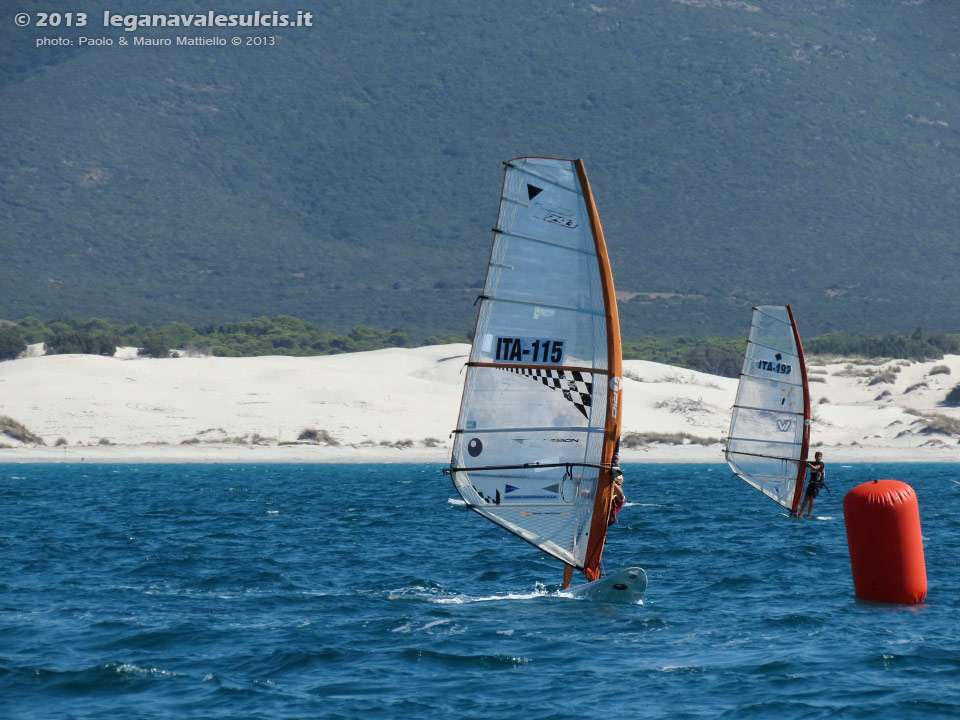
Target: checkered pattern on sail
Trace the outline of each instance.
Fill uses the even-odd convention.
[[[518,368],[508,367],[503,369],[541,383],[547,387],[561,392],[564,398],[573,403],[578,410],[584,417],[589,419],[588,409],[591,405],[592,391],[592,382],[584,378],[584,374],[579,371],[569,371],[533,368]]]

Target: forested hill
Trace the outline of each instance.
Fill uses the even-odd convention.
[[[142,4],[120,0],[89,11],[89,28],[17,28],[6,15],[0,23],[0,318],[94,316],[120,323],[217,323],[266,315],[293,314],[335,333],[360,325],[401,329],[413,339],[470,332],[475,316],[474,300],[484,276],[501,179],[501,161],[520,155],[584,157],[610,247],[626,340],[652,335],[745,336],[753,303],[791,303],[806,337],[838,329],[868,333],[957,330],[960,313],[960,92],[960,6],[949,0],[770,0],[648,0],[644,2],[466,1],[312,3],[313,26],[259,31],[102,28],[102,13],[143,13]],[[184,47],[119,46],[119,38],[187,36],[270,37],[272,45]],[[211,9],[189,0],[162,0],[150,13],[194,13]],[[112,47],[78,47],[80,35],[111,38]],[[71,47],[35,47],[37,37],[66,37]],[[251,0],[234,0],[230,13],[263,9]],[[278,1],[281,12],[304,8]],[[48,10],[28,1],[23,11]]]

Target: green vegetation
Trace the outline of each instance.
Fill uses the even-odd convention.
[[[676,2],[611,4],[450,0],[442,3],[314,3],[314,27],[273,33],[276,45],[251,52],[136,47],[76,48],[77,28],[58,28],[74,47],[34,47],[43,30],[32,27],[0,34],[0,197],[0,318],[71,313],[117,323],[219,325],[261,315],[298,317],[343,336],[356,327],[403,328],[413,342],[469,332],[476,314],[472,302],[484,277],[501,180],[500,161],[525,153],[585,158],[612,256],[625,339],[638,342],[646,336],[733,337],[744,333],[754,303],[791,302],[805,337],[841,329],[877,334],[923,327],[948,333],[960,311],[956,282],[960,149],[955,12],[949,2]],[[180,29],[133,33],[109,27],[97,32],[112,38],[178,36]],[[164,13],[197,12],[196,0],[164,0]],[[143,11],[133,0],[115,0],[109,9],[118,14]],[[255,0],[234,0],[231,13],[263,9]]]
[[[340,445],[339,441],[326,430],[318,430],[314,428],[304,428],[299,434],[297,440],[319,443],[323,443],[329,446],[336,447]]]
[[[24,335],[21,329],[14,325],[0,324],[0,361],[15,358],[26,349],[27,345]]]
[[[951,389],[948,393],[944,401],[944,405],[956,406],[960,406],[960,383]]]
[[[48,354],[90,354],[112,356],[120,344],[119,336],[109,331],[95,330],[91,331],[73,330],[64,330],[66,331],[54,332],[45,342],[45,349]]]
[[[637,448],[656,443],[672,445],[683,444],[695,444],[707,446],[717,443],[720,439],[704,438],[684,433],[667,433],[650,432],[646,433],[625,433],[620,440],[623,448]]]
[[[20,442],[41,445],[45,444],[42,438],[29,430],[21,423],[7,416],[0,416],[0,435],[4,435]]]
[[[956,436],[960,435],[960,419],[948,416],[941,413],[926,413],[909,409],[905,409],[906,413],[916,416],[924,425],[918,432],[922,434],[941,434],[951,436]]]
[[[33,317],[24,318],[18,325],[9,327],[29,339],[31,343],[46,342],[47,352],[113,355],[118,346],[138,347],[142,356],[167,357],[174,348],[191,353],[233,357],[272,355],[312,356],[364,351],[393,347],[406,347],[411,343],[402,331],[382,331],[360,326],[343,335],[322,331],[305,321],[287,316],[277,316],[196,329],[180,322],[156,328],[138,325],[116,326],[102,319],[80,320],[75,319],[43,322]]]
[[[867,357],[872,358],[894,358],[915,360],[919,361],[942,358],[944,354],[955,354],[960,352],[960,335],[931,335],[918,328],[910,335],[892,333],[882,337],[836,331],[804,341],[804,347],[808,354]]]
[[[746,340],[719,338],[702,338],[682,337],[664,338],[648,337],[639,341],[625,342],[623,346],[623,356],[624,360],[637,359],[657,362],[727,377],[737,377],[742,369]]]

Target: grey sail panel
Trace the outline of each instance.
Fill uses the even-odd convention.
[[[607,319],[597,251],[583,190],[572,161],[523,157],[510,162],[506,168],[500,208],[454,442],[452,462],[453,483],[468,505],[485,517],[572,566],[583,567],[592,521],[604,444],[608,383]]]
[[[749,337],[727,440],[726,459],[735,474],[749,484],[788,509],[794,507],[798,485],[803,476],[809,429],[809,399],[802,351],[789,307],[767,305],[754,308]]]

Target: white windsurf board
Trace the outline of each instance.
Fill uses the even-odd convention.
[[[635,604],[639,602],[645,591],[647,584],[647,576],[644,570],[638,567],[631,567],[589,583],[569,588],[563,592],[574,596],[599,602],[623,604]]]

